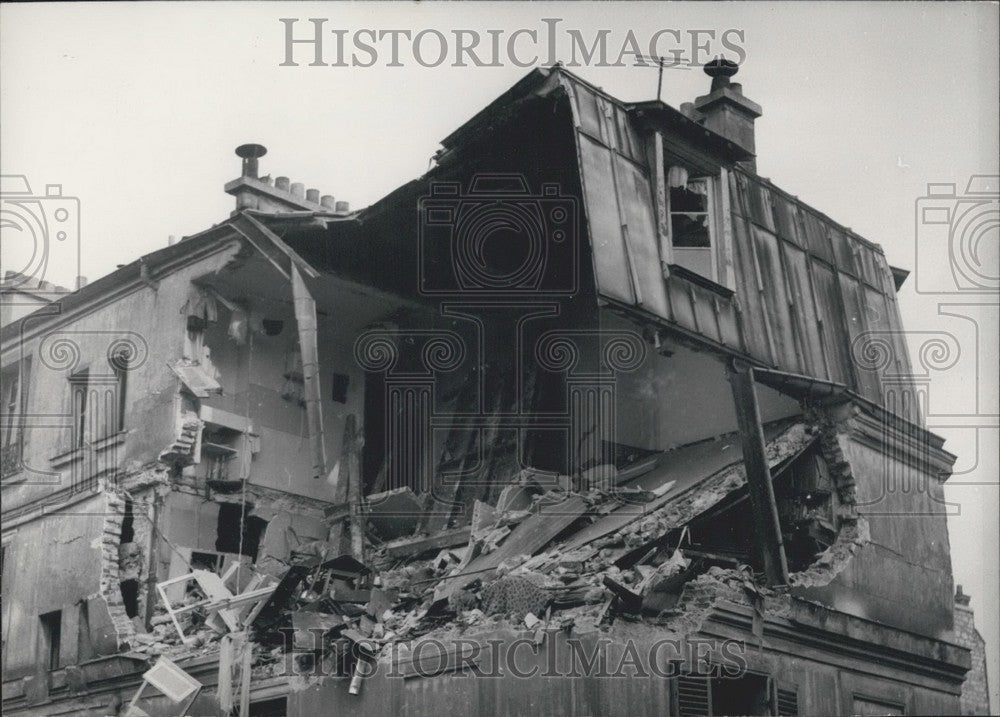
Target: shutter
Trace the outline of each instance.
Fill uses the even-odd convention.
[[[774,686],[774,698],[773,703],[775,707],[774,713],[780,717],[797,717],[799,713],[798,710],[798,695],[797,686],[793,683],[776,680],[772,683]]]
[[[678,699],[678,716],[683,717],[706,717],[711,715],[710,694],[710,679],[704,676],[690,675],[682,675],[677,678],[676,684]]]

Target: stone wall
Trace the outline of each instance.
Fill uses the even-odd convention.
[[[957,585],[955,598],[954,629],[957,642],[971,650],[972,666],[963,685],[961,701],[961,715],[985,715],[992,714],[990,710],[985,650],[985,641],[974,625],[974,612],[969,605],[970,596],[963,594],[961,585]]]

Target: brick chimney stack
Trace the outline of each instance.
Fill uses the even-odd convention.
[[[743,96],[741,84],[729,80],[738,72],[739,67],[735,62],[719,57],[705,65],[704,72],[712,78],[710,93],[699,97],[695,100],[693,109],[700,122],[707,128],[723,136],[751,153],[755,153],[754,121],[762,115],[762,107]],[[756,165],[753,159],[742,164],[756,172]]]
[[[249,143],[236,147],[236,154],[242,159],[241,176],[227,183],[224,187],[226,192],[236,197],[236,208],[233,215],[247,209],[270,213],[305,212],[346,215],[350,214],[349,202],[338,201],[331,195],[325,195],[315,188],[306,188],[304,183],[291,181],[287,176],[278,176],[272,181],[270,174],[259,178],[259,159],[267,154],[267,149],[261,144]]]

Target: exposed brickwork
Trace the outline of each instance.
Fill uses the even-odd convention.
[[[986,715],[991,714],[989,703],[988,682],[986,668],[985,641],[974,626],[974,612],[969,606],[969,596],[962,594],[961,587],[958,585],[954,615],[954,629],[957,642],[971,650],[972,665],[962,689],[961,704],[961,714],[966,715]]]
[[[203,426],[202,422],[194,411],[185,411],[181,417],[178,433],[172,444],[165,449],[159,456],[159,460],[168,464],[189,465],[194,461],[195,448]]]
[[[120,562],[121,532],[125,514],[125,500],[113,492],[106,492],[104,524],[102,534],[102,569],[100,581],[101,596],[105,599],[116,634],[119,647],[129,643],[134,639],[135,627],[126,612],[120,586],[121,577]]]

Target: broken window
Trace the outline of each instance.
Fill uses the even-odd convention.
[[[61,636],[61,609],[43,614],[39,617],[41,629],[41,643],[39,656],[43,663],[44,669],[55,670],[59,668],[60,664]]]
[[[687,168],[677,165],[668,167],[667,184],[668,192],[667,203],[670,220],[670,234],[674,263],[703,277],[717,281],[715,254],[713,207],[712,197],[714,182],[714,177],[691,177]]]
[[[0,471],[4,478],[21,472],[24,450],[24,438],[23,417],[27,409],[27,394],[30,378],[30,356],[22,360],[4,368],[0,376],[0,392],[2,392],[2,407],[3,413],[2,424],[2,461],[0,461]]]

